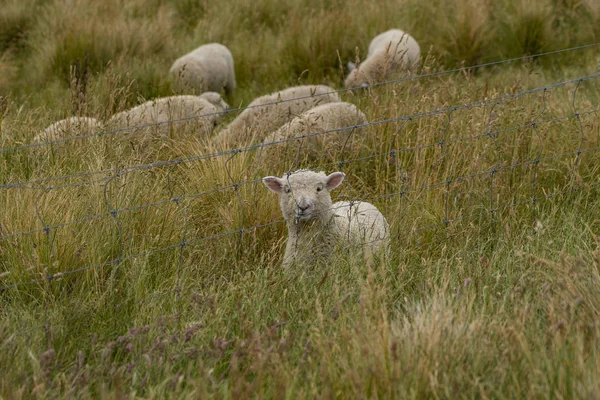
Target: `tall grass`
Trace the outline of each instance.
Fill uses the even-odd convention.
[[[130,166],[218,152],[208,137],[198,137],[188,124],[177,129],[177,139],[151,140],[147,147],[135,146],[140,132],[123,132],[47,146],[0,153],[0,183],[42,180],[25,188],[0,188],[0,235],[15,235],[0,239],[0,286],[33,282],[0,292],[0,398],[43,397],[403,398],[594,398],[600,396],[600,298],[598,168],[600,137],[598,79],[576,82],[495,104],[491,99],[598,72],[597,48],[564,55],[341,94],[362,109],[372,122],[488,99],[488,105],[337,133],[346,145],[323,149],[294,141],[264,148],[146,169],[125,170]],[[364,56],[371,36],[394,26],[412,33],[426,55],[423,72],[517,56],[598,41],[598,12],[591,1],[436,1],[368,2],[331,0],[287,2],[264,0],[239,2],[112,0],[105,2],[41,0],[26,6],[14,1],[0,11],[0,45],[6,49],[0,60],[0,111],[2,148],[29,144],[36,133],[60,117],[87,114],[105,120],[112,114],[149,98],[171,94],[166,72],[174,58],[205,42],[222,41],[234,54],[239,89],[228,101],[236,107],[268,92],[304,82],[342,86],[345,61]],[[342,169],[349,178],[333,195],[337,200],[362,199],[378,205],[390,223],[393,237],[390,257],[371,267],[342,252],[325,268],[285,271],[280,268],[286,232],[276,199],[262,185],[260,178],[298,168]],[[107,169],[119,171],[54,180],[48,178]]]

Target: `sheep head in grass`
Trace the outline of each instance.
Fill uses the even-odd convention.
[[[281,210],[288,227],[288,239],[283,264],[285,268],[294,263],[306,264],[329,258],[339,245],[350,245],[364,249],[365,262],[371,263],[374,251],[388,246],[389,227],[384,217],[374,205],[359,201],[333,203],[329,192],[339,186],[345,180],[345,173],[337,172],[327,175],[323,172],[300,170],[280,178],[271,176],[263,178],[263,183],[271,190],[279,195]]]
[[[345,174],[341,172],[336,172],[327,176],[322,172],[318,173],[311,171],[296,171],[298,172],[279,178],[270,176],[263,179],[264,184],[271,190],[279,195],[281,208],[284,218],[289,222],[296,223],[305,222],[314,219],[320,219],[325,220],[330,218],[324,214],[329,214],[333,213],[330,192],[341,184],[345,178]]]

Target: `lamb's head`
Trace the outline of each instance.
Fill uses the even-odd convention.
[[[215,92],[205,92],[200,95],[200,97],[206,100],[210,103],[214,105],[218,108],[219,108],[219,111],[224,111],[229,109],[229,105],[224,101],[219,93]]]
[[[332,203],[330,192],[342,183],[346,175],[341,172],[337,172],[327,175],[323,172],[316,173],[312,171],[300,170],[288,175],[286,174],[281,178],[270,176],[263,178],[263,183],[271,190],[279,195],[282,213],[286,221],[295,223],[304,222],[321,218],[327,218],[332,209]]]
[[[355,67],[357,68],[352,69],[346,78],[344,84],[345,88],[349,88],[368,87],[368,79],[364,72],[360,67]]]

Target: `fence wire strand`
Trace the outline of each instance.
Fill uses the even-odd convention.
[[[500,96],[492,99],[479,100],[469,103],[452,106],[395,118],[386,119],[355,125],[316,132],[296,137],[288,138],[265,143],[255,144],[244,147],[174,159],[107,169],[96,171],[87,171],[74,174],[43,178],[18,182],[0,184],[0,189],[23,188],[33,185],[38,185],[52,181],[73,179],[105,174],[109,175],[119,172],[124,173],[171,166],[205,160],[234,155],[244,152],[248,152],[293,141],[356,129],[410,120],[426,118],[438,115],[443,115],[449,112],[484,107],[496,103],[503,104],[521,97],[542,91],[546,91],[577,82],[579,86],[582,82],[600,77],[600,73],[590,75],[531,89],[512,94]],[[94,182],[83,182],[66,185],[66,187],[86,186]],[[51,189],[57,189],[63,186],[47,186]],[[109,177],[99,181],[104,181],[111,178]]]
[[[532,127],[536,128],[542,125],[564,121],[574,117],[578,119],[583,139],[583,126],[581,122],[581,116],[599,113],[600,109],[594,109],[536,122],[532,122],[495,131],[488,131],[489,125],[484,133],[459,138],[444,142],[446,146],[450,144],[487,137],[491,139],[498,150],[497,138],[499,134]],[[4,240],[44,232],[111,216],[110,211],[86,216],[77,219],[52,225],[47,225],[41,220],[43,228],[8,233],[0,235],[0,240]],[[387,152],[359,157],[353,159],[343,160],[342,165],[390,155],[393,161],[402,177],[402,182],[406,184],[406,174],[402,172],[398,159],[398,155],[404,152],[420,150],[440,146],[440,140],[428,144],[391,150]],[[261,182],[261,177],[236,183],[230,178],[233,183],[204,191],[180,195],[177,200],[193,199],[233,189],[250,184],[255,184]],[[112,210],[115,214],[142,210],[147,208],[160,206],[175,201],[171,198]],[[340,167],[340,161],[323,164],[312,167],[316,169],[324,169],[330,167]],[[490,205],[493,200],[493,189],[490,185]],[[490,176],[492,181],[497,169],[491,169]],[[38,189],[46,192],[53,189],[48,187],[42,187]],[[410,120],[406,120],[397,132],[401,131]],[[581,141],[576,156],[581,153]],[[294,166],[285,172],[292,174]],[[102,181],[103,182],[113,179],[114,176]],[[492,107],[501,103],[495,103]]]
[[[51,274],[43,278],[34,279],[27,282],[22,282],[0,287],[0,292],[13,288],[26,285],[32,285],[36,283],[47,281],[54,281],[58,278],[77,273],[95,269],[104,266],[113,265],[117,265],[123,261],[150,255],[180,247],[211,240],[227,237],[233,235],[242,235],[247,232],[251,232],[263,228],[279,224],[286,220],[282,219],[246,228],[242,228],[207,236],[196,238],[183,242],[179,242],[168,246],[139,253],[127,256],[123,256],[120,249],[118,257],[109,261],[72,270]],[[444,179],[440,181],[426,185],[405,189],[396,192],[380,195],[356,199],[349,205],[364,201],[374,202],[389,199],[393,197],[406,195],[410,193],[426,191],[436,188],[445,187],[449,183],[466,181],[475,178],[488,175],[493,171],[496,174],[503,171],[525,166],[532,166],[541,162],[558,159],[585,153],[600,150],[600,146],[591,148],[541,158],[537,158],[509,165],[476,172],[451,179]],[[541,197],[533,197],[524,202],[534,204]],[[451,219],[444,216],[441,223],[446,226],[450,223]],[[322,211],[325,212],[339,208],[339,206]],[[562,192],[572,191],[572,188],[565,188]],[[497,212],[500,208],[495,208],[493,212]],[[492,212],[488,209],[485,213]],[[347,205],[340,207],[349,207]]]
[[[69,137],[60,139],[7,148],[0,148],[0,154],[33,148],[56,145],[70,141],[86,139],[146,128],[150,127],[189,121],[195,119],[216,116],[249,109],[267,107],[284,103],[307,99],[316,97],[355,91],[364,90],[376,87],[413,81],[426,78],[437,77],[454,73],[474,70],[476,69],[532,59],[568,52],[582,50],[600,46],[600,42],[594,43],[530,55],[469,66],[401,78],[356,87],[340,89],[306,96],[300,96],[295,98],[283,99],[277,101],[237,108],[194,116],[148,124],[144,124],[85,135]]]

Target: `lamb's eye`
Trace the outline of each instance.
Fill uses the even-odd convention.
[[[288,186],[284,187],[284,192],[286,193],[290,193],[291,191],[290,187],[286,187]]]
[[[319,192],[323,189],[321,187],[317,187],[316,191]]]

